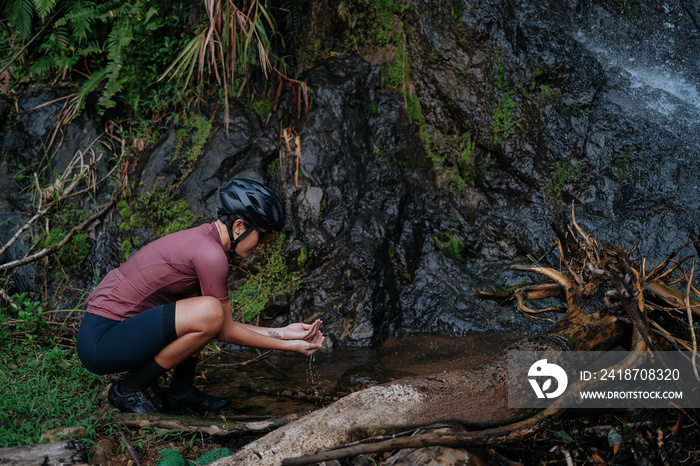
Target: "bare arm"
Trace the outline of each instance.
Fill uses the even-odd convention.
[[[238,324],[257,333],[279,339],[288,340],[292,340],[301,339],[311,341],[318,332],[323,321],[317,320],[311,324],[299,323],[294,323],[285,327],[275,328],[261,327],[243,323]]]
[[[259,334],[269,336],[273,338],[282,339],[282,329],[272,328],[257,326],[239,322],[238,324],[243,327]]]
[[[230,303],[224,306],[225,322],[217,338],[222,341],[250,347],[294,351],[307,355],[313,354],[317,349],[321,348],[324,338],[322,334],[318,329],[320,321],[310,326],[314,328],[302,332],[291,332],[286,330],[291,326],[280,329],[273,329],[236,322],[233,319]],[[310,335],[309,330],[314,330]]]

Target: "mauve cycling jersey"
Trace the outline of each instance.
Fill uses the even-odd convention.
[[[159,305],[198,295],[215,297],[224,304],[229,301],[227,284],[228,270],[227,256],[222,246],[218,230],[214,222],[164,236],[144,246],[121,266],[109,272],[87,299],[87,312],[115,320],[122,320]]]

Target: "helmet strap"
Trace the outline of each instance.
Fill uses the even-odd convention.
[[[233,224],[239,217],[220,208],[217,208],[217,218],[222,221],[225,225],[228,233],[231,246],[231,250],[235,251],[235,249],[238,243],[243,237],[239,237],[238,240],[235,240],[232,228]]]
[[[226,227],[229,237],[231,246],[229,251],[234,253],[238,244],[250,234],[256,228],[250,228],[246,226],[246,230],[237,238],[234,238],[233,228],[232,230],[233,225],[240,217],[236,215],[228,214],[219,211],[218,214],[219,219],[222,220]]]
[[[228,232],[229,237],[231,246],[229,252],[234,252],[238,244],[244,239],[253,231],[261,231],[256,228],[251,226],[246,226],[246,230],[237,238],[235,240],[232,227],[236,220],[241,219],[241,217],[237,215],[230,213],[226,212],[219,208],[217,211],[217,215],[219,219],[224,223]]]
[[[238,244],[254,230],[253,228],[248,228],[236,239],[231,241],[231,250],[229,251],[235,252],[235,250]],[[230,226],[228,226],[229,232],[230,237],[233,238],[232,230]]]

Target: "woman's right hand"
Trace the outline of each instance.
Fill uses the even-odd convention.
[[[303,354],[307,356],[311,355],[321,348],[325,338],[321,332],[317,331],[312,339],[306,340],[301,339],[297,340],[286,340],[290,345],[289,350]]]

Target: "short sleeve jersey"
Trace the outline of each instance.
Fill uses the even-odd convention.
[[[215,223],[211,223],[167,235],[144,246],[121,266],[109,272],[87,299],[87,312],[115,320],[123,320],[153,307],[197,295],[215,297],[224,304],[229,301],[227,284],[228,270],[228,261]]]

